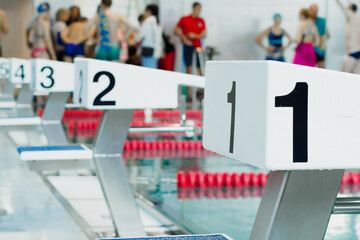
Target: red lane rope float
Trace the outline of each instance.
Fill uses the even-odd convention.
[[[210,151],[204,150],[180,150],[182,151],[174,150],[136,150],[134,151],[130,150],[128,151],[123,151],[122,155],[124,159],[129,159],[131,158],[136,159],[157,158],[186,158],[203,157],[216,155],[216,154]]]
[[[242,174],[234,173],[211,173],[195,172],[191,171],[187,173],[181,171],[177,173],[177,184],[178,188],[197,188],[220,187],[252,187],[265,186],[268,178],[268,174],[260,172],[261,173],[240,173]],[[346,184],[348,185],[359,184],[360,187],[360,173],[350,172],[345,173],[343,178],[341,184]]]
[[[261,186],[256,187],[222,187],[200,188],[179,188],[177,191],[177,198],[180,200],[191,199],[189,200],[196,199],[201,199],[205,198],[212,199],[234,199],[241,198],[258,197],[262,197],[265,187]]]
[[[63,117],[64,121],[75,119],[89,119],[91,118],[96,119],[100,119],[103,111],[99,110],[74,109],[65,109]],[[180,118],[180,110],[152,110],[152,118],[166,120],[174,120]],[[202,110],[186,110],[186,118],[193,120],[202,120]],[[135,110],[133,118],[137,121],[143,121],[145,117],[144,110]],[[37,114],[41,117],[44,111],[43,109],[39,109]]]
[[[193,200],[206,198],[211,199],[231,199],[257,197],[262,197],[265,187],[263,186],[244,186],[240,187],[213,187],[205,188],[207,187],[195,188],[177,188],[177,198],[180,200],[187,200],[185,199]],[[347,183],[340,186],[339,193],[342,194],[356,194],[360,192],[360,184],[351,184]]]
[[[145,150],[203,150],[202,141],[198,140],[186,140],[182,141],[176,140],[159,140],[155,141],[137,140],[126,140],[125,144],[124,145],[124,151]]]
[[[178,188],[191,188],[200,187],[198,188],[206,187],[204,188],[211,187],[232,187],[255,186],[265,186],[268,178],[268,174],[262,173],[240,173],[242,174],[234,173],[215,173],[191,172],[186,173],[181,171],[177,173],[177,184]]]

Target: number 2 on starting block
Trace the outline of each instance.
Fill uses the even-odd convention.
[[[43,59],[33,59],[31,63],[32,65],[32,73],[33,73],[31,86],[34,91],[45,92],[70,92],[74,91],[75,80],[75,74],[74,65],[71,63],[62,62]]]
[[[30,60],[24,59],[14,58],[10,58],[10,69],[9,74],[10,82],[14,84],[30,84],[31,82],[31,65]]]
[[[240,61],[238,62],[211,62],[207,64],[206,73],[205,105],[204,118],[204,147],[215,152],[270,170],[333,169],[360,168],[360,95],[358,91],[360,87],[360,76],[358,75],[269,61]]]
[[[163,71],[147,68],[118,63],[86,59],[75,59],[75,69],[76,79],[74,97],[74,102],[80,104],[86,108],[91,109],[133,109],[156,108],[176,108],[178,104],[178,88],[179,82],[174,79],[179,76],[169,71]]]

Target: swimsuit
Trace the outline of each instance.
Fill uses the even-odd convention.
[[[99,25],[100,29],[100,34],[99,32],[100,38],[100,43],[97,49],[96,54],[96,59],[102,60],[113,61],[119,61],[120,59],[120,50],[121,50],[119,46],[111,45],[110,42],[110,29],[108,20],[104,11],[102,10],[99,17],[100,21]]]
[[[356,50],[351,51],[348,55],[356,59],[357,60],[359,60],[360,58],[360,49],[356,49]]]
[[[85,44],[75,44],[69,43],[71,44],[66,44],[65,52],[65,56],[73,57],[80,56],[85,56],[84,45]]]
[[[274,46],[275,48],[276,49],[272,52],[267,52],[266,60],[272,60],[284,62],[285,61],[282,48],[283,44],[283,32],[279,35],[274,34],[270,29],[270,33],[268,37],[269,43],[270,46]]]
[[[37,55],[41,53],[47,53],[47,49],[43,47],[35,47],[32,49],[31,56],[32,58],[36,58]]]

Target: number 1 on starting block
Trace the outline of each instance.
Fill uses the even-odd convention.
[[[205,105],[204,118],[204,147],[215,152],[270,170],[343,169],[360,168],[360,96],[357,91],[360,87],[360,76],[358,75],[270,61],[239,61],[237,62],[211,62],[207,64],[206,73]]]

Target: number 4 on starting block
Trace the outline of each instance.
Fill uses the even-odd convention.
[[[206,67],[206,81],[204,123],[204,147],[215,152],[270,170],[325,169],[347,169],[360,167],[360,76],[358,75],[269,61],[241,61],[237,62],[209,62]]]
[[[213,235],[197,235],[177,236],[166,236],[152,237],[132,238],[123,238],[111,239],[114,240],[232,240],[232,238],[222,234],[217,234]]]
[[[10,58],[10,69],[9,74],[10,82],[14,84],[30,84],[31,82],[31,65],[30,60],[24,59],[14,58]]]

